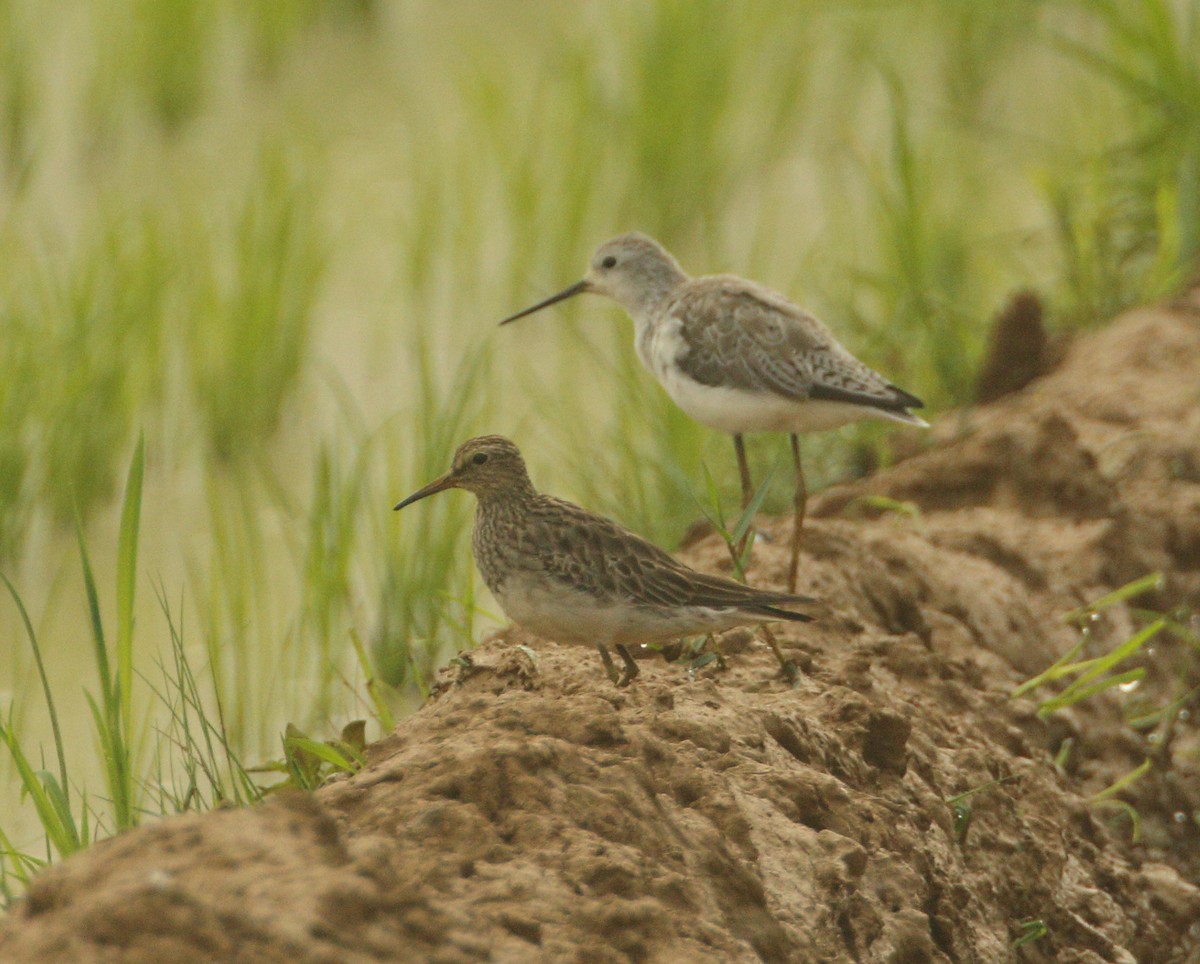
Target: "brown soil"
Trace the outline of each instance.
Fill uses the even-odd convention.
[[[437,696],[372,749],[369,767],[310,796],[280,797],[259,808],[184,817],[120,836],[43,873],[0,929],[0,961],[888,961],[1195,961],[1200,940],[1200,746],[1193,705],[1173,726],[1139,734],[1122,720],[1135,699],[1157,706],[1199,684],[1195,651],[1163,639],[1138,692],[1102,694],[1043,724],[1029,699],[1008,700],[1012,686],[1050,663],[1079,639],[1061,614],[1153,569],[1167,577],[1145,606],[1200,605],[1200,296],[1168,309],[1136,312],[1071,346],[1058,370],[990,406],[940,419],[930,449],[873,478],[821,494],[807,530],[801,588],[829,603],[819,622],[780,630],[780,642],[804,670],[794,688],[783,682],[765,645],[739,636],[726,642],[728,670],[649,660],[627,691],[611,687],[593,654],[503,632],[443,675]],[[1127,817],[1086,800],[1148,757],[1154,769],[1121,796],[1141,812],[1143,840],[1132,844]],[[786,565],[788,520],[770,520],[756,555],[755,582],[778,585]],[[1129,634],[1134,617],[1122,607],[1095,624],[1089,652],[1102,652]],[[920,516],[869,515],[858,496],[882,495],[915,503]],[[970,831],[962,838],[947,798],[1002,780],[972,797]],[[722,568],[724,551],[710,537],[687,554],[700,567]],[[1047,935],[1017,951],[1012,943],[1026,920],[1044,920]],[[1058,768],[1052,758],[1069,736],[1074,744]]]

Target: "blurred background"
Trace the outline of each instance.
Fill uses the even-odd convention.
[[[445,469],[456,443],[484,430],[510,435],[524,448],[538,486],[612,515],[668,547],[701,515],[707,466],[732,512],[738,491],[730,441],[686,420],[638,364],[624,313],[601,299],[577,299],[500,331],[498,319],[580,278],[592,248],[612,234],[637,228],[659,238],[694,275],[730,270],[776,287],[823,318],[853,352],[926,400],[932,417],[971,402],[991,319],[1019,287],[1037,291],[1057,332],[1102,323],[1123,307],[1170,294],[1192,276],[1200,238],[1200,7],[1195,0],[912,0],[908,2],[655,0],[385,3],[381,0],[63,0],[0,0],[0,568],[15,592],[0,589],[0,721],[32,770],[53,771],[69,807],[99,834],[145,815],[228,800],[185,763],[179,719],[207,707],[226,752],[250,763],[274,755],[288,721],[323,735],[384,702],[397,714],[418,705],[434,669],[496,621],[466,547],[472,499],[449,494],[394,516],[391,505]],[[93,568],[100,623],[120,626],[132,662],[120,713],[134,799],[113,817],[111,740],[96,735],[105,701],[75,519]],[[805,440],[810,484],[823,485],[887,458],[886,430],[866,425]],[[0,748],[0,852],[48,855],[27,774]],[[144,434],[145,468],[135,578],[122,577],[118,538],[127,473]],[[753,439],[756,478],[786,457],[785,437]],[[67,764],[58,765],[45,692],[52,694]],[[767,508],[788,506],[787,472]],[[181,694],[181,665],[194,682],[193,703]]]

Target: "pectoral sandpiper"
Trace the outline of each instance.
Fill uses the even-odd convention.
[[[397,510],[435,493],[454,487],[471,490],[478,500],[473,530],[473,553],[485,582],[507,615],[530,632],[553,641],[596,645],[612,681],[625,686],[639,671],[627,646],[717,632],[736,626],[780,620],[807,621],[812,617],[778,607],[814,602],[808,597],[751,588],[723,577],[693,571],[661,549],[610,520],[565,501],[537,492],[529,479],[522,456],[514,443],[500,436],[482,436],[463,443],[455,453],[450,471],[396,505]],[[607,649],[613,644],[624,662],[624,673],[618,673]],[[771,636],[767,638],[785,670],[790,669]]]
[[[500,322],[506,324],[578,294],[593,291],[619,302],[634,320],[637,355],[676,403],[695,421],[733,435],[741,479],[744,508],[754,493],[741,435],[753,431],[789,432],[796,477],[794,529],[788,587],[795,590],[807,492],[800,457],[798,434],[835,428],[859,420],[877,418],[928,428],[928,424],[908,410],[924,404],[855,358],[821,322],[778,293],[732,274],[690,278],[671,254],[650,237],[632,232],[612,239],[597,248],[583,280]]]

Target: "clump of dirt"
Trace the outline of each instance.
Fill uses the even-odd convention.
[[[1195,653],[1183,642],[1160,644],[1139,694],[1102,694],[1043,723],[1030,700],[1008,698],[1015,684],[1044,668],[1080,639],[1060,615],[1141,574],[1163,570],[1164,584],[1143,606],[1200,605],[1200,299],[1168,309],[1137,312],[1074,344],[1061,368],[991,406],[942,418],[929,450],[876,477],[821,494],[806,532],[801,590],[825,600],[820,621],[778,629],[779,642],[804,672],[789,686],[764,644],[731,638],[726,670],[646,659],[640,679],[623,691],[611,686],[593,654],[505,631],[446,671],[431,702],[371,749],[367,768],[310,796],[281,797],[259,808],[175,819],[104,843],[43,873],[0,929],[0,961],[888,961],[1195,961],[1200,919],[1200,747],[1193,716],[1141,736],[1123,720],[1122,704],[1136,697],[1164,704],[1197,684]],[[1142,843],[1130,843],[1129,823],[1087,800],[1149,757],[1152,770],[1121,795],[1141,812]],[[756,552],[752,581],[778,585],[787,567],[789,520],[770,520]],[[1102,652],[1132,632],[1134,618],[1122,607],[1094,625],[1088,651]],[[716,570],[726,565],[723,548],[708,538],[688,551],[690,563]],[[912,503],[916,512],[880,514],[869,494]],[[1017,950],[1015,942],[1035,920],[1046,934]]]
[[[976,384],[975,402],[981,403],[992,402],[1024,387],[1036,378],[1054,368],[1060,360],[1065,345],[1050,341],[1043,323],[1044,312],[1041,301],[1033,291],[1024,290],[1016,292],[994,321]]]

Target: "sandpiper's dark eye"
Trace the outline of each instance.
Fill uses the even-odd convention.
[[[616,256],[609,255],[602,260],[601,265],[604,269],[610,269],[616,266],[617,260]]]
[[[487,453],[481,452],[473,456],[472,461],[474,465],[481,465],[487,461],[488,457]]]

